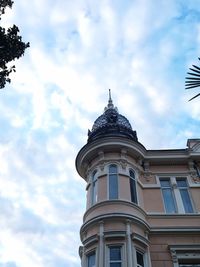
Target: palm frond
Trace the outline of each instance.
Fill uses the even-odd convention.
[[[200,87],[200,67],[196,66],[197,65],[192,65],[193,68],[189,68],[190,72],[188,72],[186,73],[190,76],[188,77],[186,77],[185,85],[185,89],[192,89],[198,87]],[[199,96],[200,96],[200,93],[196,95],[189,100],[190,101],[194,99]],[[198,58],[199,59],[200,61],[200,58]]]

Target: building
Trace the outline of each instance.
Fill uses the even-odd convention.
[[[138,140],[136,131],[133,131],[129,122],[114,106],[110,95],[108,103],[103,114],[96,119],[92,128],[88,133],[88,142],[79,152],[76,159],[76,167],[79,174],[86,182],[87,198],[87,205],[80,233],[82,244],[79,251],[82,267],[193,267],[200,267],[200,139],[188,139],[187,148],[181,149],[155,150],[147,150]]]

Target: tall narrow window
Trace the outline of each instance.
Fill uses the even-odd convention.
[[[113,164],[109,166],[109,199],[118,199],[118,179],[117,166]]]
[[[94,205],[97,201],[97,173],[96,169],[93,173],[92,178],[92,190],[91,194],[92,200],[92,205]]]
[[[96,256],[95,258],[95,252],[90,253],[87,257],[87,267],[95,267],[95,263],[96,259],[95,260]]]
[[[192,204],[188,190],[188,186],[187,183],[186,178],[176,178],[177,188],[179,189],[182,201],[184,207],[185,213],[193,213],[193,209]]]
[[[119,246],[112,246],[110,247],[109,248],[109,267],[122,267],[122,262],[121,247]]]
[[[141,252],[137,251],[136,251],[137,265],[137,267],[144,267],[144,256]]]
[[[170,178],[161,178],[160,181],[162,192],[164,203],[165,209],[167,213],[175,213],[176,211],[175,201],[173,192],[172,187],[170,180]]]
[[[130,186],[131,200],[132,202],[137,204],[137,196],[136,185],[135,174],[131,169],[129,173],[130,175]]]

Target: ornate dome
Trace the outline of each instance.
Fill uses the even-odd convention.
[[[131,125],[126,117],[118,113],[118,111],[116,107],[114,107],[109,90],[109,99],[107,107],[105,107],[104,113],[97,118],[94,123],[91,132],[89,129],[88,132],[88,142],[107,136],[121,136],[126,137],[135,141],[137,141],[137,136],[136,131],[133,131]]]

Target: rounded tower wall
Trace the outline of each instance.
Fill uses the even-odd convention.
[[[99,152],[94,148],[96,152],[97,157],[91,156],[90,157],[90,153],[93,155],[93,151],[89,147],[90,152],[84,160],[84,171],[80,170],[84,176],[82,177],[86,180],[87,184],[86,188],[87,192],[87,203],[86,210],[101,202],[116,199],[132,203],[135,199],[131,199],[131,182],[130,171],[134,172],[134,180],[136,193],[135,202],[137,198],[137,204],[142,208],[144,208],[143,191],[139,179],[140,174],[143,170],[139,160],[138,153],[133,148],[128,151],[123,147],[119,146],[117,151],[115,145],[115,152],[111,151],[106,147],[106,143],[101,143],[101,147],[99,147]],[[112,187],[114,186],[113,181],[109,182],[109,167],[115,165],[117,170],[116,176],[117,192],[117,196],[109,197],[109,194],[112,194]]]
[[[83,246],[79,251],[82,262],[82,267],[95,266],[101,267],[108,266],[113,266],[111,255],[118,257],[118,262],[121,266],[123,257],[123,266],[128,267],[137,266],[137,257],[148,263],[149,261],[147,256],[149,227],[144,209],[143,188],[139,178],[144,171],[142,164],[146,154],[146,150],[143,145],[138,142],[136,131],[133,131],[129,122],[123,115],[119,114],[117,108],[115,108],[110,97],[108,105],[105,109],[104,113],[95,120],[92,130],[88,132],[88,142],[79,152],[76,159],[76,167],[79,174],[86,182],[87,200],[86,211],[84,215],[83,222],[80,232],[81,239]]]

